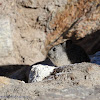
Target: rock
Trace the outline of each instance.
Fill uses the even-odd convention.
[[[92,88],[82,87],[84,86],[80,86],[78,87],[73,87],[65,88],[60,91],[54,90],[56,91],[52,92],[44,93],[46,94],[38,97],[37,98],[36,100],[48,100],[46,99],[51,100],[51,99],[56,100],[60,100],[58,99],[65,100],[83,100],[81,99],[86,100],[91,100],[89,99],[94,100],[99,100],[99,96],[100,96],[99,92],[96,92],[99,90],[98,86],[96,90],[96,87]]]
[[[55,5],[61,7],[61,6],[65,6],[66,3],[67,5],[67,0],[62,0],[64,1],[60,0],[54,0]]]
[[[39,7],[38,2],[39,1],[33,0],[20,0],[21,5],[27,8],[31,8],[35,9]]]
[[[52,2],[48,3],[45,7],[46,10],[47,8],[47,12],[48,11],[52,13],[52,12],[56,12],[57,8],[55,7],[54,2],[50,3]]]
[[[36,64],[38,65],[33,65],[30,72],[29,77],[29,82],[28,80],[29,83],[41,81],[46,77],[50,75],[51,71],[52,73],[55,67],[53,66],[44,65],[40,64]]]
[[[4,77],[0,77],[0,89],[3,85],[8,84],[10,83],[8,78]]]
[[[17,65],[25,65],[23,64],[28,65],[26,64],[31,65],[37,62],[42,61],[45,57],[42,53],[42,49],[44,52],[44,46],[45,36],[46,36],[44,31],[38,28],[35,28],[35,23],[37,18],[40,13],[38,14],[37,12],[39,12],[39,8],[36,12],[36,9],[33,9],[31,13],[30,9],[27,13],[27,9],[28,11],[29,7],[24,7],[21,5],[22,1],[27,4],[28,0],[20,0],[16,2],[14,0],[10,1],[2,0],[0,2],[0,16],[1,14],[0,21],[0,33],[2,32],[3,35],[1,35],[0,40],[2,43],[0,47],[0,65],[12,65],[10,64]],[[37,7],[37,0],[36,3],[36,7],[34,1],[35,0],[32,0],[32,6],[33,8]],[[25,11],[24,15],[21,13]],[[7,5],[6,7],[3,5]],[[29,23],[30,25],[28,25]],[[31,25],[31,27],[29,26]],[[21,7],[23,8],[20,8]],[[27,15],[29,16],[26,16]],[[24,22],[26,23],[23,23]]]
[[[0,48],[0,66],[4,65],[27,65],[25,64],[31,65],[45,59],[46,55],[42,54],[42,51],[47,52],[45,49],[51,42],[61,34],[67,30],[78,18],[79,20],[75,25],[69,32],[68,34],[63,37],[67,39],[70,38],[74,41],[74,40],[78,40],[89,36],[91,37],[81,43],[87,46],[89,50],[87,51],[89,55],[90,50],[92,54],[99,50],[99,45],[100,15],[100,1],[98,0],[42,0],[17,0],[15,3],[15,0],[0,0],[0,43],[1,41]],[[83,63],[79,64],[69,65],[64,67],[54,68],[55,69],[50,68],[51,76],[49,73],[43,74],[42,78],[39,77],[42,81],[27,84],[20,81],[16,80],[5,77],[0,77],[0,100],[8,99],[12,100],[16,99],[29,100],[47,100],[45,99],[55,100],[59,99],[66,100],[76,100],[74,99],[80,100],[84,99],[87,100],[91,99],[95,99],[99,100],[100,94],[100,73],[99,75],[100,66],[95,64],[87,63]],[[15,72],[11,74],[11,78],[14,76],[15,79],[19,77],[22,79],[23,74],[21,78],[20,75],[25,73],[21,73],[22,70],[27,71],[22,68],[18,69],[14,69]],[[4,70],[3,75],[8,73]],[[9,72],[12,71],[8,66]],[[49,71],[47,66],[46,71]],[[44,68],[43,65],[40,69]],[[91,40],[92,41],[88,41],[88,39]],[[58,43],[61,41],[59,39]],[[43,69],[43,73],[44,71],[45,69]],[[98,34],[96,32],[97,30]]]
[[[9,18],[2,18],[4,17],[0,18],[0,58],[7,56],[12,53],[13,49],[12,38],[12,34],[11,29],[10,22]]]
[[[100,77],[99,73],[100,69],[100,67],[98,65],[89,63],[80,63],[78,64],[71,64],[64,67],[58,67],[56,68],[51,66],[43,65],[34,65],[32,69],[31,70],[29,77],[29,82],[33,82],[45,80],[53,80],[57,82],[59,81],[59,84],[65,82],[66,80],[66,84],[73,86],[75,86],[79,85],[91,87],[92,86],[99,85],[100,83],[99,79]]]
[[[89,63],[81,63],[79,64],[74,64],[63,67],[58,67],[55,69],[54,70],[54,71],[50,77],[51,78],[55,79],[53,80],[57,79],[55,80],[59,79],[58,80],[63,77],[64,80],[66,80],[66,85],[68,82],[68,84],[73,86],[74,85],[78,85],[87,86],[89,87],[94,86],[100,84],[99,77],[99,69],[100,67],[98,65]],[[48,76],[47,78],[49,78]]]
[[[47,37],[47,46],[51,44],[54,46],[55,45],[60,43],[66,39],[72,39],[74,41],[80,40],[78,41],[80,42],[85,39],[85,44],[82,42],[83,43],[79,44],[85,48],[89,55],[90,51],[93,55],[94,50],[96,53],[99,47],[100,49],[99,42],[99,35],[91,35],[94,34],[98,34],[94,33],[100,30],[100,12],[99,14],[100,8],[100,2],[93,0],[95,1],[91,1],[93,2],[87,0],[86,3],[84,0],[80,1],[76,0],[74,1],[67,1],[65,4],[65,9],[63,9],[63,10],[59,12],[57,10],[55,17],[53,17],[53,18],[50,22],[50,24],[53,30],[53,31],[48,33],[51,33],[47,35],[48,39]],[[51,43],[54,42],[61,34],[63,34],[60,39],[53,44]],[[91,46],[90,42],[88,41],[92,41],[93,45]],[[97,37],[95,42],[95,38],[94,36],[98,36]],[[73,27],[70,30],[70,28],[72,25]],[[93,40],[89,39],[92,38],[93,38]],[[97,47],[95,46],[97,43]],[[76,23],[74,26],[75,21]],[[77,9],[80,8],[82,9]],[[60,0],[56,0],[58,1]],[[82,10],[83,9],[85,10]],[[100,33],[98,33],[99,34],[100,34]]]
[[[40,14],[37,19],[37,20],[41,26],[45,26],[47,23],[48,18],[47,17],[47,13],[45,12],[41,14]]]
[[[6,87],[7,85],[16,84],[25,83],[22,81],[12,79],[2,76],[0,76],[0,90],[2,87]]]
[[[4,41],[2,43],[3,47],[0,47],[0,52],[6,52],[4,53],[0,53],[0,55],[4,55],[0,59],[0,65],[23,64],[27,65],[25,64],[31,65],[37,62],[42,61],[47,57],[41,52],[47,52],[47,50],[45,50],[45,46],[46,48],[54,39],[58,37],[58,35],[62,34],[62,31],[66,31],[72,24],[75,20],[80,18],[80,19],[76,25],[70,31],[64,38],[75,38],[76,40],[84,37],[87,35],[94,34],[92,33],[100,30],[99,24],[100,22],[100,13],[99,15],[100,8],[99,4],[100,2],[97,0],[90,1],[86,0],[87,1],[81,0],[83,1],[73,0],[74,1],[66,0],[39,0],[17,0],[15,3],[15,0],[10,1],[8,0],[1,0],[0,3],[0,13],[1,17],[0,18],[3,22],[4,19],[6,23],[7,22],[5,26],[8,26],[5,28],[1,26],[0,30],[1,29],[6,29],[8,33],[3,35],[0,39],[0,41]],[[98,40],[98,42],[93,42],[93,48],[96,48],[96,50],[92,49],[90,42],[82,43],[83,44],[90,44],[85,48],[91,48],[88,51],[88,55],[90,50],[92,52],[95,51],[94,54],[99,48],[99,35],[96,35],[98,39],[97,38],[96,41]],[[95,41],[95,39],[90,39],[94,41]],[[8,37],[9,34],[9,39]]]
[[[11,100],[18,100],[19,98],[23,100],[59,100],[57,99],[66,100],[91,100],[99,100],[100,94],[100,80],[99,82],[100,77],[99,72],[100,74],[100,66],[95,64],[87,63],[82,63],[78,64],[74,64],[66,66],[60,67],[56,67],[51,75],[50,75],[43,80],[44,81],[39,82],[29,83],[25,83],[11,79],[7,78],[0,78],[0,83],[3,83],[3,85],[0,89],[0,99],[2,100],[6,99],[6,100],[10,99]],[[47,67],[46,68],[47,70]]]

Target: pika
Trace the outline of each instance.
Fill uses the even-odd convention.
[[[48,57],[52,62],[54,65],[58,67],[58,66],[62,66],[76,63],[86,62],[90,62],[90,59],[84,49],[80,46],[74,43],[70,40],[68,40],[55,46],[50,49],[47,56],[48,56]]]

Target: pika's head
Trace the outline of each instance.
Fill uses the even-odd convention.
[[[64,52],[63,49],[62,45],[60,44],[58,45],[57,45],[51,48],[48,53],[48,57],[52,59],[56,59],[57,58],[61,55],[62,55],[62,52]]]
[[[53,64],[57,66],[61,66],[66,65],[71,63],[68,57],[66,50],[69,48],[70,48],[71,44],[72,46],[72,41],[70,40],[66,40],[68,41],[64,41],[64,42],[57,45],[56,45],[49,50],[48,55],[47,55],[50,60],[51,60]]]
[[[61,57],[65,51],[67,47],[68,48],[71,46],[72,42],[71,40],[66,40],[68,41],[64,41],[64,42],[57,45],[56,45],[50,49],[48,53],[48,57],[53,59],[56,58]]]
[[[66,65],[66,61],[64,60],[68,60],[67,55],[66,57],[66,52],[63,46],[65,45],[63,44],[59,44],[53,47],[49,50],[48,55],[49,58],[55,66],[59,66]]]

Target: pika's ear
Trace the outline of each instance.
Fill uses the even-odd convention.
[[[64,49],[66,46],[66,41],[62,43],[61,44],[61,45]]]

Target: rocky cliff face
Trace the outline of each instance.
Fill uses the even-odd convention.
[[[45,48],[61,34],[65,33],[67,34],[62,37],[56,42],[58,43],[64,40],[63,39],[63,38],[68,39],[70,38],[74,41],[78,40],[80,41],[77,43],[81,45],[82,45],[88,53],[90,53],[88,52],[94,53],[100,48],[100,45],[98,45],[100,39],[98,35],[100,34],[100,31],[98,34],[94,33],[96,34],[96,42],[95,39],[93,40],[94,36],[92,36],[92,40],[93,46],[90,45],[92,45],[89,40],[91,39],[87,38],[86,41],[81,41],[78,39],[80,39],[84,37],[87,37],[95,32],[100,29],[100,1],[98,0],[80,0],[82,1],[74,0],[24,0],[1,0],[0,3],[0,43],[1,41],[0,48],[0,63],[1,65],[14,64],[32,64],[39,61],[43,60],[45,57],[44,53],[46,52]],[[67,33],[67,31],[70,27],[76,20],[78,20],[71,30]],[[85,42],[86,45],[84,45],[84,42]],[[96,46],[97,48],[94,47]],[[96,50],[93,52],[92,51]]]

